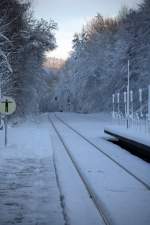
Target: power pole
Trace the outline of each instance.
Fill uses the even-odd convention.
[[[150,133],[150,84],[148,87],[148,129]]]
[[[114,119],[115,116],[115,94],[112,95],[112,100],[113,110],[112,115]]]
[[[2,98],[2,96],[1,83],[0,84],[0,102]],[[2,121],[1,112],[0,115],[0,127],[2,130]]]
[[[124,113],[126,119],[127,113],[127,92],[125,90],[124,95],[124,107],[125,105]]]
[[[130,62],[128,59],[128,77],[127,92],[127,115],[126,122],[127,120],[126,124],[127,130],[129,128],[129,124],[130,110]]]

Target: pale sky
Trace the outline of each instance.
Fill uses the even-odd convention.
[[[35,17],[39,18],[43,18],[49,21],[51,17],[54,21],[58,23],[58,31],[56,32],[56,36],[58,48],[46,55],[53,57],[66,59],[69,55],[72,48],[72,42],[73,36],[75,32],[80,32],[84,24],[88,21],[94,16],[98,13],[105,17],[116,16],[121,7],[124,5],[128,6],[130,8],[134,8],[143,0],[33,0],[33,9]]]

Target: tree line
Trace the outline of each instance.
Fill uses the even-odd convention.
[[[55,110],[64,111],[88,112],[109,111],[112,109],[112,94],[118,92],[122,93],[126,90],[127,82],[127,64],[130,59],[130,73],[131,89],[136,93],[134,101],[136,110],[138,110],[138,103],[137,92],[138,88],[146,88],[150,82],[150,4],[150,0],[144,0],[138,7],[136,10],[130,9],[123,7],[116,18],[105,18],[98,14],[85,26],[83,28],[81,32],[74,35],[73,42],[73,50],[69,58],[59,72],[59,81],[54,89],[53,96],[51,100],[51,104]],[[146,107],[146,93],[144,96],[145,102],[143,107]]]
[[[10,96],[14,97],[17,103],[17,109],[16,116],[23,116],[30,113],[36,113],[42,111],[43,103],[43,96],[46,96],[48,88],[46,81],[42,78],[42,68],[45,57],[45,51],[52,50],[56,47],[55,32],[57,25],[53,20],[48,22],[42,19],[38,20],[34,19],[32,12],[31,2],[27,0],[1,0],[0,3],[0,88],[3,96]]]

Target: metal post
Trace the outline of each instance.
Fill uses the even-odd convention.
[[[5,147],[7,147],[7,140],[8,132],[7,125],[8,127],[7,120],[7,116],[6,114],[4,120],[5,134]]]
[[[126,119],[127,109],[127,104],[126,106],[127,102],[127,92],[124,92],[124,99],[125,109],[124,113],[125,111],[125,117]]]
[[[150,84],[148,87],[148,130],[150,134]]]
[[[142,121],[143,117],[142,108],[142,89],[140,87],[139,91],[139,95],[140,109],[140,129],[142,129]]]
[[[126,123],[127,109],[127,93],[128,92],[124,91],[124,123]],[[127,125],[125,124],[124,124],[125,126]]]
[[[2,128],[2,117],[0,112],[0,128]],[[0,87],[0,102],[2,98],[2,94],[1,85]]]
[[[127,128],[129,128],[129,124],[130,110],[130,62],[128,59],[128,78],[127,93],[127,123],[126,124]]]
[[[118,121],[120,125],[120,93],[117,93],[117,98],[118,112]]]
[[[120,108],[120,104],[119,106],[120,100],[120,93],[117,93],[117,97],[118,109],[118,114],[119,116]]]
[[[150,84],[148,87],[148,115],[150,121]]]
[[[133,128],[133,91],[131,89],[130,94],[131,109],[131,125]]]
[[[130,97],[131,107],[131,112],[133,118],[133,91],[131,89],[130,93]]]
[[[112,97],[113,110],[112,117],[113,115],[113,119],[115,116],[115,110],[114,112],[115,108],[114,106],[115,102],[115,94],[113,94]]]
[[[140,117],[144,116],[143,115],[142,110],[142,89],[140,87],[139,91],[139,95],[140,109]]]

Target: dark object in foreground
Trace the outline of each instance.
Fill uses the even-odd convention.
[[[131,139],[124,136],[114,131],[112,131],[109,129],[104,129],[104,132],[118,139],[116,140],[111,140],[111,142],[117,145],[118,145],[124,149],[141,158],[148,162],[150,162],[150,146],[147,145],[136,141],[136,140]]]

